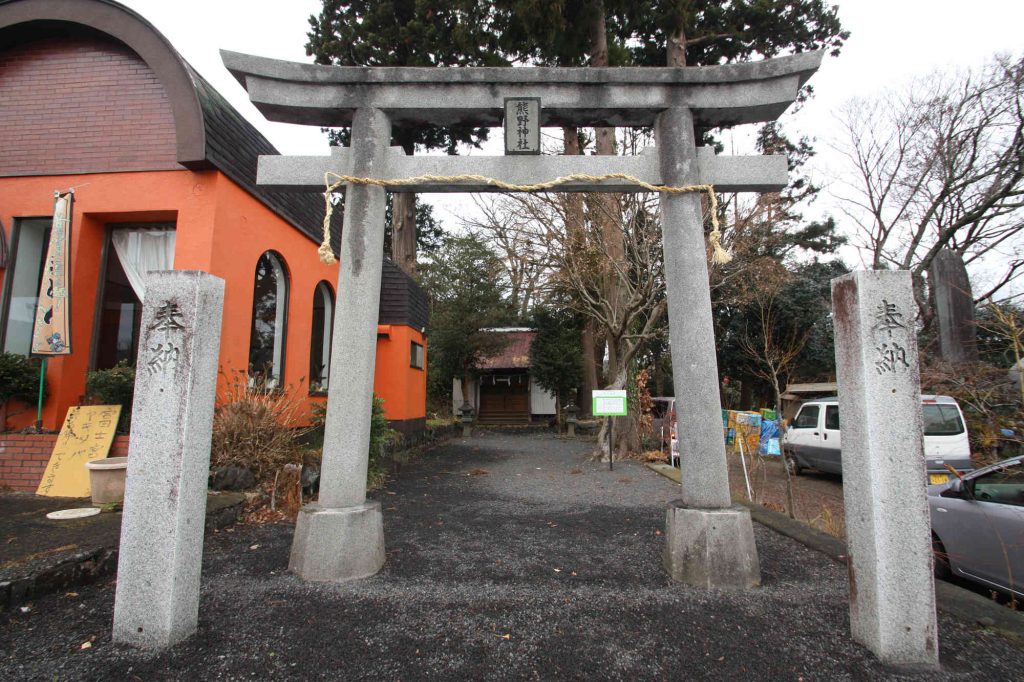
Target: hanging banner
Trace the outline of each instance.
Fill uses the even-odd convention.
[[[55,356],[71,354],[70,340],[69,253],[73,192],[62,193],[56,192],[55,197],[53,221],[42,277],[33,331],[31,353],[40,356]]]

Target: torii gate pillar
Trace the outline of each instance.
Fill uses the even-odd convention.
[[[337,312],[334,318],[329,390],[321,466],[320,494],[318,502],[300,509],[288,569],[309,581],[345,581],[374,575],[385,562],[383,523],[380,501],[366,501],[366,488],[376,347],[376,336],[383,257],[386,198],[383,187],[362,185],[347,188],[337,290]],[[368,107],[357,110],[353,116],[351,142],[356,174],[369,177],[383,165],[391,142],[391,122],[381,110]]]
[[[746,589],[760,585],[760,571],[749,510],[732,504],[722,426],[716,353],[700,194],[661,194],[661,215],[671,350],[679,437],[682,497],[670,505],[666,515],[666,543],[662,564],[673,580],[696,586]],[[655,129],[662,181],[671,187],[700,184],[692,113],[685,107],[674,107],[659,114]]]

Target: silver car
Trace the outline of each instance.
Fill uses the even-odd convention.
[[[942,578],[953,574],[1008,594],[1024,597],[1024,456],[1018,456],[970,473],[946,484],[928,486],[936,576]]]

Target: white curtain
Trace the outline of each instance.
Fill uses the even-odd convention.
[[[144,302],[145,277],[150,271],[169,270],[173,269],[173,264],[176,233],[174,229],[113,229],[111,239],[120,262],[135,293],[140,302]]]

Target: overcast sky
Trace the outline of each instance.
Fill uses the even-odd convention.
[[[973,0],[967,3],[948,0],[838,0],[841,22],[852,33],[839,58],[828,58],[812,80],[816,97],[785,124],[817,139],[819,154],[814,167],[816,177],[824,181],[839,171],[834,155],[828,153],[827,142],[835,136],[836,126],[832,112],[851,97],[869,96],[936,69],[977,66],[996,52],[1020,52],[1024,44],[1024,3],[1020,0]],[[281,59],[310,62],[304,51],[309,16],[319,11],[321,3],[316,0],[120,0],[150,21],[168,38],[178,51],[285,154],[328,154],[326,139],[318,128],[266,122],[249,102],[243,89],[224,69],[217,50],[225,49]],[[452,196],[432,195],[438,217],[447,222],[456,220],[443,202]],[[829,197],[824,196],[816,210],[835,210]]]

